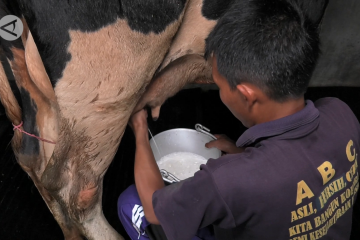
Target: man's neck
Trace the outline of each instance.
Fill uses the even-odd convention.
[[[258,124],[271,121],[285,117],[293,114],[297,112],[302,110],[305,106],[305,101],[303,97],[302,97],[298,99],[289,100],[282,103],[277,102],[273,101],[269,101],[261,106],[261,108],[259,116],[256,120],[256,124]]]

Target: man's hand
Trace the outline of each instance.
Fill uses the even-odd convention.
[[[164,187],[164,183],[149,143],[148,132],[147,116],[147,111],[143,109],[133,115],[130,119],[129,124],[135,134],[136,142],[135,159],[134,170],[135,182],[137,190],[139,194],[140,199],[144,209],[145,216],[148,221],[153,224],[160,224],[154,212],[154,209],[152,203],[152,196],[155,191]]]
[[[240,153],[244,151],[244,148],[240,148],[236,146],[234,141],[233,141],[225,135],[221,134],[220,135],[216,134],[214,136],[218,139],[209,142],[204,145],[208,148],[217,148],[223,152],[224,152],[227,154],[229,154]]]
[[[148,115],[146,110],[144,108],[133,115],[131,117],[129,121],[129,125],[132,129],[135,135],[142,133],[146,133],[146,135],[148,130],[147,117]]]

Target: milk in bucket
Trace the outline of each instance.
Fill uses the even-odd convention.
[[[194,173],[200,170],[200,165],[206,163],[209,158],[216,159],[221,156],[221,151],[215,148],[206,148],[204,144],[215,139],[211,134],[203,131],[204,127],[198,123],[197,125],[196,130],[183,128],[171,129],[160,133],[152,137],[150,141],[150,145],[157,163],[161,172],[164,181],[171,183],[194,176]]]
[[[197,154],[196,154],[189,152],[175,152],[170,154],[169,154],[162,157],[157,163],[159,167],[159,169],[163,169],[170,173],[174,175],[181,180],[194,176],[194,173],[199,170],[200,165],[202,164],[206,164],[207,160],[203,157]]]

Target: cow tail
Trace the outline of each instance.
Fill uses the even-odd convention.
[[[16,86],[14,82],[9,83],[12,81],[11,72],[10,70],[7,74],[5,71],[5,66],[7,66],[13,58],[12,48],[17,48],[24,49],[23,41],[25,40],[27,36],[23,30],[23,36],[15,41],[7,41],[0,37],[0,96],[0,100],[5,109],[5,112],[7,116],[12,123],[17,125],[20,124],[22,117],[22,112],[20,107],[21,103],[21,100],[18,101],[13,91],[19,91]],[[20,17],[20,11],[14,1],[7,0],[3,1],[0,1],[0,19],[7,15],[15,15]],[[24,25],[24,30],[28,30],[27,29],[27,25]]]
[[[19,104],[13,92],[3,66],[5,63],[1,62],[0,67],[0,100],[5,109],[6,114],[9,119],[12,123],[16,125],[20,124],[22,118],[21,113],[21,109]],[[0,50],[0,56],[3,56],[3,53],[1,47]]]

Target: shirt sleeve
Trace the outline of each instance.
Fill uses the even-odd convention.
[[[200,171],[196,172],[194,176],[178,183],[173,184],[157,191],[153,195],[153,205],[155,213],[169,240],[190,240],[196,233],[198,229],[214,223],[220,227],[227,228],[235,227],[234,219],[228,207],[220,195],[214,182],[211,174],[206,165],[201,165]]]

